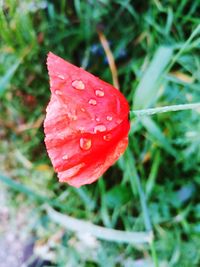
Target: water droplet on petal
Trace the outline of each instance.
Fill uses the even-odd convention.
[[[80,138],[80,148],[83,150],[89,150],[91,148],[92,144],[92,143],[91,139],[85,138]]]
[[[116,124],[119,124],[123,121],[121,119],[117,119],[116,122]]]
[[[81,111],[83,112],[87,111],[83,108],[81,108]]]
[[[55,94],[58,95],[62,95],[62,92],[59,90],[55,90]]]
[[[103,138],[105,141],[110,141],[112,136],[111,134],[106,134],[108,135],[104,135]]]
[[[58,78],[59,78],[63,80],[66,78],[62,75],[58,74]]]
[[[64,140],[66,136],[65,134],[61,132],[62,133],[58,133],[57,135],[58,139]],[[61,129],[56,129],[58,131]]]
[[[106,129],[105,125],[101,124],[102,125],[98,125],[94,127],[94,133],[101,132],[107,131],[106,130]]]
[[[94,99],[90,99],[89,102],[90,105],[96,105],[97,103],[98,102]]]
[[[95,90],[95,92],[96,96],[101,97],[105,96],[104,95],[104,91],[102,89],[99,89]]]
[[[82,133],[86,132],[85,131],[85,128],[83,127],[78,127],[78,130]]]
[[[97,117],[94,119],[98,122],[101,120],[99,119],[101,118]]]
[[[71,115],[70,118],[75,121],[77,120],[77,116],[75,115]]]
[[[69,158],[67,154],[66,154],[61,158],[64,160],[68,160],[68,158]]]
[[[105,118],[109,121],[113,121],[111,120],[113,119],[112,116],[108,116]]]
[[[84,85],[83,81],[79,80],[74,80],[72,83],[72,87],[73,87],[78,90],[84,90],[85,88],[85,83]]]

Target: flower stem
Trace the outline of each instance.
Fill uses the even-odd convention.
[[[187,104],[173,105],[161,107],[151,108],[147,109],[135,110],[130,111],[130,117],[133,118],[134,116],[141,117],[139,116],[144,116],[148,115],[148,116],[156,114],[168,112],[175,111],[189,110],[196,109],[200,108],[200,102],[197,103]]]

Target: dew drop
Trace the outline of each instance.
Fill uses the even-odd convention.
[[[108,135],[104,135],[103,138],[105,141],[110,141],[112,136],[111,134],[106,134]]]
[[[92,143],[91,139],[85,138],[80,138],[80,148],[83,150],[89,150],[91,148],[92,144]]]
[[[113,121],[111,120],[113,119],[112,116],[108,116],[105,118],[109,121]]]
[[[72,87],[78,90],[84,90],[85,89],[85,85],[82,80],[74,80],[72,83]]]
[[[79,127],[78,130],[82,133],[84,133],[85,132],[85,128],[83,127]]]
[[[63,80],[66,78],[62,75],[58,74],[58,78],[59,78]]]
[[[81,108],[81,111],[83,112],[87,111],[83,108]]]
[[[96,96],[101,97],[105,96],[104,95],[104,91],[99,89],[98,88],[95,92]]]
[[[67,154],[66,154],[61,158],[64,160],[68,160],[68,158],[69,158]]]
[[[101,118],[97,117],[94,119],[98,122],[101,120],[99,119]]]
[[[119,124],[123,121],[120,119],[119,119],[115,122],[118,124]]]
[[[107,131],[106,130],[106,129],[105,125],[101,124],[102,125],[98,125],[94,127],[94,133],[101,132]]]
[[[59,133],[58,132],[57,136],[59,139],[64,140],[66,136],[65,133],[61,133],[63,132]],[[60,131],[60,129],[55,129],[58,131]]]
[[[58,95],[62,95],[62,92],[59,90],[55,90],[55,94]]]
[[[94,105],[94,107],[97,103],[98,102],[94,99],[90,99],[88,103],[91,105]]]
[[[77,120],[77,116],[76,115],[72,115],[70,116],[71,120],[76,121]]]

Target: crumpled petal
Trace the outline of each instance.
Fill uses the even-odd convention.
[[[47,111],[46,117],[44,122],[45,140],[47,151],[60,182],[66,182],[71,185],[77,187],[94,182],[115,162],[126,149],[128,142],[128,133],[130,128],[130,124],[128,120],[129,107],[125,98],[116,88],[94,76],[86,71],[71,64],[50,52],[47,59],[47,65],[50,78],[50,88],[52,95],[46,111]]]

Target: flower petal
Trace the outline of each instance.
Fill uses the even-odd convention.
[[[125,150],[128,142],[127,136],[130,126],[128,119],[129,106],[126,100],[120,92],[112,86],[82,69],[75,66],[67,62],[53,54],[49,52],[47,63],[50,79],[50,87],[52,94],[50,102],[47,108],[47,114],[44,122],[45,138],[45,142],[49,156],[61,182],[66,182],[74,186],[80,186],[97,180],[106,170],[110,166],[114,163]]]
[[[128,139],[127,137],[123,139],[117,144],[117,145],[110,153],[106,154],[106,157],[104,158],[99,157],[98,161],[97,161],[92,164],[84,165],[84,162],[82,166],[78,165],[74,167],[80,167],[80,168],[74,175],[69,178],[65,178],[70,176],[64,171],[65,172],[60,172],[58,173],[59,181],[62,182],[66,182],[71,185],[75,187],[79,187],[86,184],[90,184],[97,180],[112,164],[122,155],[126,148],[128,144]]]

